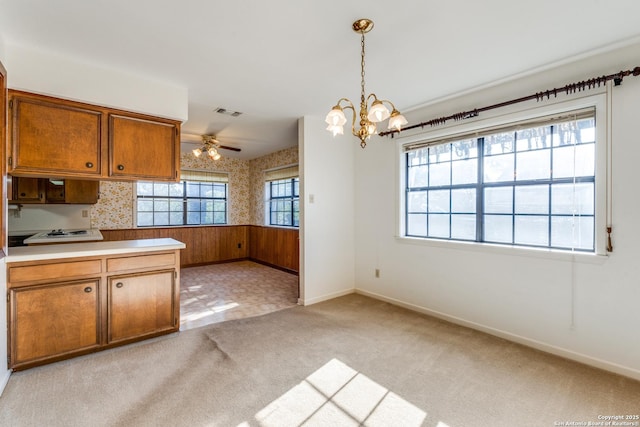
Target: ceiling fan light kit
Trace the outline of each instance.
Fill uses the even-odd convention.
[[[192,150],[192,152],[196,157],[200,157],[203,153],[207,153],[210,158],[215,161],[220,160],[221,156],[218,151],[221,147],[219,142],[214,136],[208,135],[202,135],[203,142],[203,146]]]
[[[348,109],[352,111],[352,134],[360,139],[361,148],[365,148],[366,142],[372,135],[377,133],[376,123],[389,119],[388,128],[400,131],[402,127],[408,123],[405,117],[395,108],[394,104],[387,100],[378,99],[374,92],[366,96],[365,87],[365,34],[373,29],[374,23],[369,19],[358,19],[352,25],[352,29],[356,32],[361,34],[361,92],[359,118],[360,116],[359,127],[356,131],[356,110],[352,102],[346,98],[340,98],[326,116],[325,121],[328,125],[327,129],[335,136],[344,134],[344,125],[348,122],[343,110]],[[391,113],[388,108],[385,104],[391,106]]]

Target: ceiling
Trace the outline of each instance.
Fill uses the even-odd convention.
[[[366,90],[392,101],[402,113],[438,99],[612,45],[640,37],[640,1],[623,0],[613,3],[606,0],[540,0],[527,2],[508,0],[463,1],[403,0],[388,1],[372,0],[332,0],[316,1],[282,0],[259,1],[171,0],[0,0],[0,35],[5,43],[34,47],[104,67],[116,69],[188,88],[188,120],[183,125],[184,141],[198,141],[198,134],[216,134],[222,144],[243,149],[240,153],[224,151],[223,156],[251,159],[297,144],[297,119],[305,115],[324,116],[341,96],[357,101],[360,89],[360,39],[351,29],[352,21],[365,17],[372,19],[376,26],[366,37]],[[242,112],[238,118],[213,112],[217,108]]]

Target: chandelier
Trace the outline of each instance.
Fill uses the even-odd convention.
[[[330,111],[327,115],[325,121],[328,125],[327,130],[333,133],[334,136],[344,133],[343,126],[348,122],[343,109],[348,109],[352,110],[352,134],[360,139],[360,144],[363,149],[366,145],[366,141],[372,135],[377,133],[376,123],[389,119],[388,125],[388,129],[401,130],[402,126],[408,123],[404,116],[400,113],[390,101],[386,100],[381,100],[373,93],[366,95],[365,88],[365,33],[369,32],[374,26],[373,20],[365,19],[360,19],[351,24],[354,31],[361,34],[361,92],[359,118],[360,116],[359,129],[356,130],[356,110],[352,102],[346,98],[339,99],[337,103]],[[390,112],[385,103],[391,107],[392,111]],[[372,101],[369,107],[369,101]],[[345,104],[343,107],[341,103]]]
[[[221,156],[218,151],[221,147],[219,142],[214,136],[210,135],[202,135],[203,142],[203,146],[199,148],[192,150],[192,153],[197,157],[206,152],[211,159],[215,161],[220,160]]]

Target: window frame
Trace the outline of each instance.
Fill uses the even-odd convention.
[[[591,258],[606,255],[606,224],[610,203],[607,184],[610,173],[609,167],[610,146],[608,140],[609,116],[607,112],[607,97],[604,89],[601,93],[587,96],[575,96],[571,99],[532,108],[510,107],[506,113],[500,115],[494,114],[490,117],[473,119],[468,122],[459,122],[423,131],[417,131],[410,135],[397,137],[398,142],[396,152],[396,240],[405,243],[448,248],[461,248],[485,251],[496,251],[509,254],[560,257],[566,255]],[[493,129],[521,122],[529,121],[546,116],[561,114],[586,108],[595,108],[594,118],[596,123],[594,198],[594,252],[589,252],[528,246],[519,246],[501,243],[493,243],[444,239],[438,238],[406,236],[406,176],[407,172],[406,155],[406,147],[421,143],[435,142],[446,139],[451,141],[472,133],[485,134]]]
[[[298,175],[293,177],[290,177],[265,181],[265,225],[273,227],[283,227],[300,229],[300,192],[299,188],[300,184],[300,179]],[[290,203],[291,213],[291,224],[276,224],[272,223],[272,215],[274,202],[282,202],[282,201]],[[291,196],[273,196],[273,184],[283,181],[290,181],[292,192]],[[297,214],[297,225],[295,224],[296,212]],[[297,201],[297,209],[294,208]],[[295,191],[296,187],[299,191]]]
[[[229,183],[222,181],[200,181],[194,180],[182,179],[178,182],[140,181],[134,181],[134,195],[135,199],[134,208],[134,216],[135,228],[148,229],[148,228],[187,227],[214,226],[223,226],[228,225],[229,187]],[[140,200],[153,200],[157,198],[159,199],[176,200],[181,200],[183,208],[182,213],[183,220],[181,224],[145,225],[139,225],[138,220],[139,211],[138,206]],[[197,200],[201,203],[204,201],[217,201],[224,200],[225,207],[224,212],[224,223],[188,224],[188,203],[193,200]],[[137,187],[139,182],[143,182],[155,184],[166,184],[170,185],[180,183],[183,187],[182,196],[142,196],[138,195]],[[197,184],[224,185],[225,191],[225,197],[198,197],[188,196],[187,188],[189,184]],[[215,219],[215,213],[220,211],[212,211]],[[147,212],[155,212],[155,210]]]

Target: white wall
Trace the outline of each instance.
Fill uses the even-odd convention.
[[[12,89],[22,90],[44,94],[152,115],[186,121],[188,117],[188,88],[165,82],[157,81],[84,62],[22,45],[6,43],[6,56],[5,67],[9,71],[8,86]]]
[[[301,303],[306,305],[354,292],[354,250],[354,155],[355,147],[359,148],[358,140],[348,135],[334,138],[325,129],[326,125],[323,118],[306,116],[299,121],[299,159],[301,182],[300,197],[303,202],[301,206],[300,247],[300,259]]]
[[[7,319],[6,304],[0,304],[0,395],[1,395],[9,379],[11,372],[7,367],[7,363],[4,357],[7,353],[7,341],[8,337],[6,332],[7,330]],[[4,257],[0,257],[0,295],[6,295],[7,290],[6,285],[6,265]],[[0,34],[0,61],[7,69],[7,73],[9,73],[8,68],[6,65],[4,41]],[[6,204],[3,204],[4,210],[3,214],[7,215]],[[4,182],[1,184],[7,186]]]
[[[441,317],[519,342],[635,378],[640,380],[640,340],[638,334],[640,323],[640,268],[638,244],[640,237],[638,182],[638,160],[640,156],[637,126],[640,103],[640,77],[627,77],[621,87],[613,89],[612,107],[613,193],[613,253],[590,262],[522,253],[480,249],[475,245],[468,246],[443,243],[430,245],[411,244],[396,238],[399,194],[397,140],[387,138],[369,144],[365,150],[356,154],[356,289],[360,292]],[[409,115],[410,121],[414,123],[484,106],[593,77],[633,68],[640,65],[640,46],[634,45],[545,71],[426,107]],[[381,278],[374,278],[375,268],[380,268]]]
[[[92,205],[78,205],[74,204],[66,205],[62,204],[58,205],[33,205],[25,204],[18,210],[14,204],[8,212],[8,231],[13,234],[23,231],[44,231],[56,229],[82,229],[91,228],[91,221],[90,214]]]

